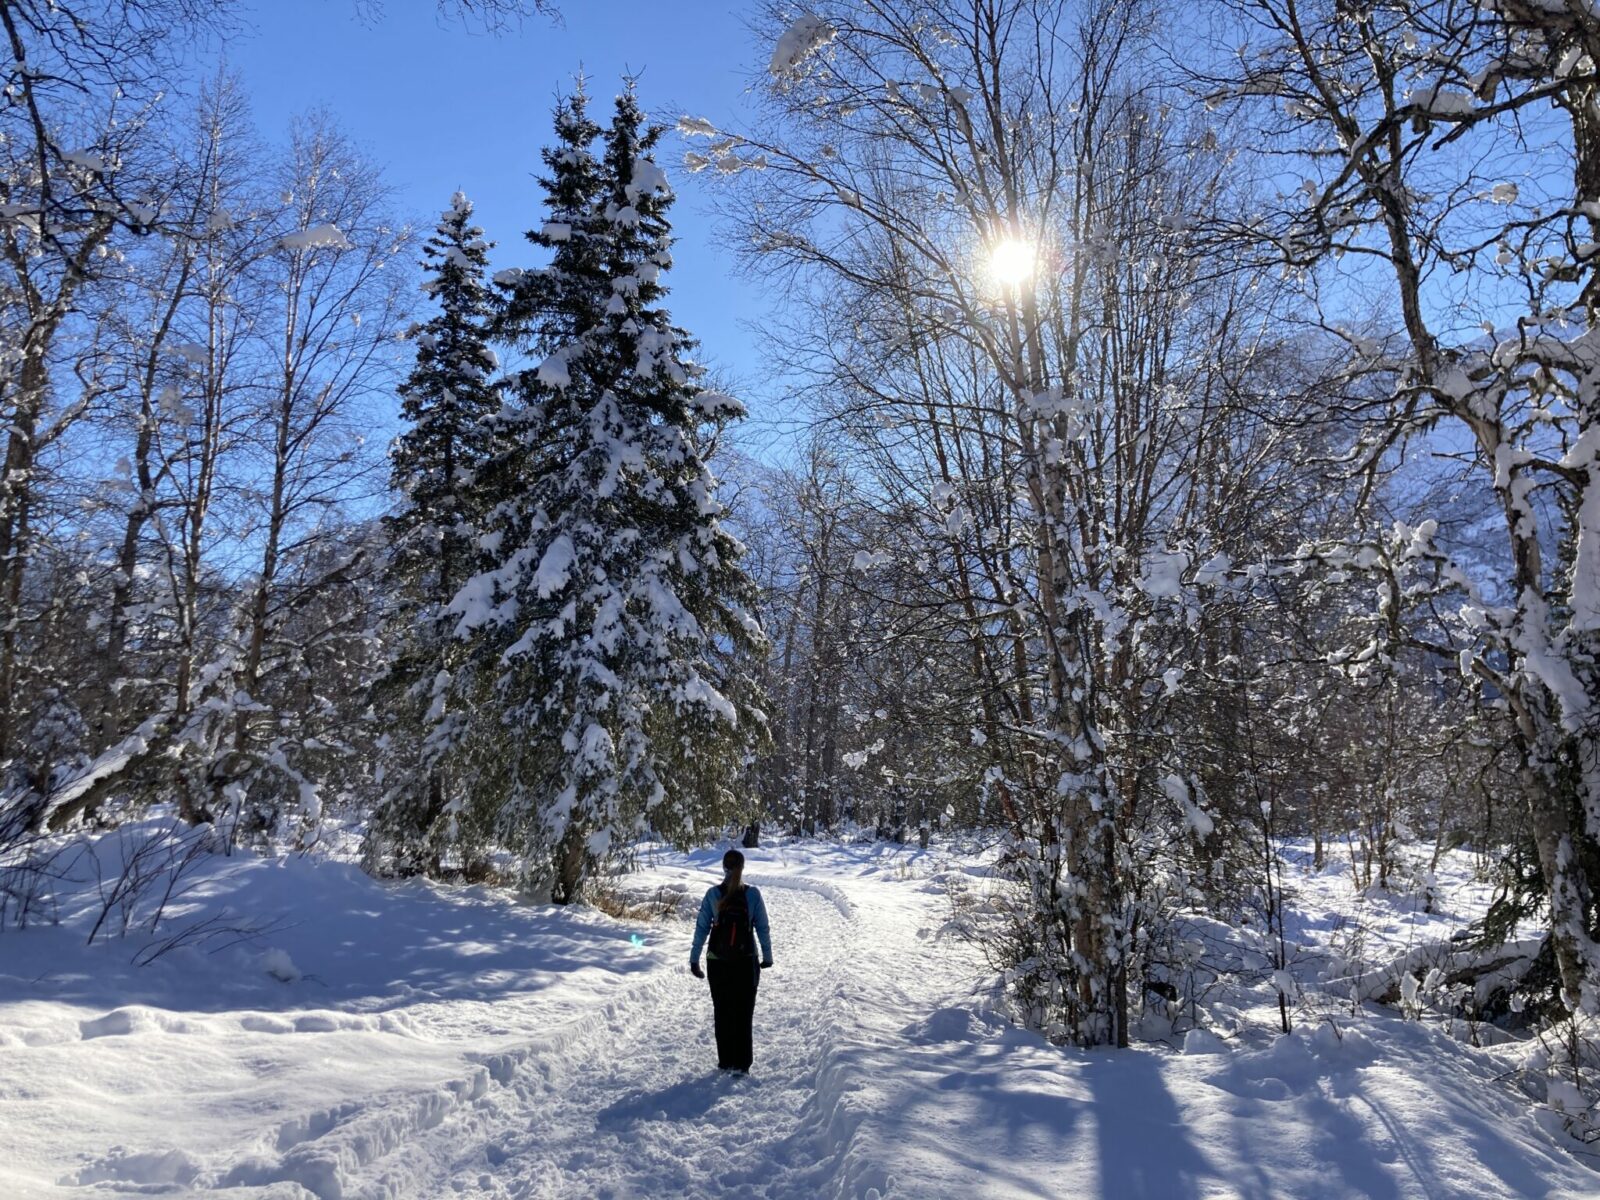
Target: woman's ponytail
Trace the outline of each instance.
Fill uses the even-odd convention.
[[[732,897],[743,890],[742,873],[745,862],[743,854],[737,850],[731,849],[724,855],[722,863],[725,873],[723,888],[723,894],[718,903],[717,910],[718,916],[722,913]]]

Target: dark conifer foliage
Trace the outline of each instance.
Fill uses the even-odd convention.
[[[415,366],[400,392],[402,416],[408,425],[391,452],[391,483],[400,505],[385,523],[390,542],[387,619],[393,656],[377,694],[391,721],[384,743],[383,800],[372,821],[370,854],[396,872],[438,871],[446,845],[462,833],[456,816],[463,781],[447,758],[463,734],[463,716],[451,702],[450,685],[462,651],[445,606],[479,564],[479,473],[488,458],[499,393],[491,374],[499,362],[487,339],[497,305],[485,279],[489,245],[472,219],[472,204],[458,191],[423,249],[427,291],[437,306],[434,316],[410,332],[417,347]]]

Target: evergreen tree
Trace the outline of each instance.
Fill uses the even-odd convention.
[[[686,334],[671,324],[660,275],[670,264],[670,187],[650,154],[662,130],[646,125],[630,86],[618,102],[600,160],[590,150],[600,132],[587,116],[582,88],[556,112],[556,146],[545,153],[548,221],[529,240],[552,253],[551,266],[513,279],[501,329],[541,363],[516,377],[517,406],[487,481],[498,564],[467,583],[455,603],[479,664],[492,672],[498,728],[489,729],[483,757],[504,766],[496,799],[501,835],[523,856],[531,879],[560,903],[572,898],[589,872],[646,828],[677,840],[736,813],[730,783],[763,726],[733,657],[760,641],[753,586],[737,564],[742,548],[721,526],[714,480],[702,457],[707,436],[743,412],[735,400],[702,388]]]
[[[484,279],[489,245],[472,219],[472,204],[458,191],[423,250],[427,290],[437,305],[436,315],[412,331],[417,348],[414,368],[400,391],[402,416],[408,424],[391,451],[391,485],[402,498],[399,510],[385,520],[392,548],[388,569],[391,599],[387,619],[393,658],[379,685],[379,699],[390,722],[382,759],[384,799],[372,822],[371,859],[400,873],[437,872],[446,845],[468,834],[459,821],[461,783],[449,759],[464,734],[463,714],[451,706],[451,686],[463,652],[446,609],[451,598],[480,565],[478,475],[487,460],[499,395],[490,374],[499,364],[487,340],[496,302]]]

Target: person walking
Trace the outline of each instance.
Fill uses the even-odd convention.
[[[707,891],[700,907],[688,966],[695,978],[708,979],[713,1005],[719,1069],[748,1073],[753,1059],[752,1021],[761,970],[773,967],[767,912],[759,890],[743,883],[744,855],[731,848],[723,857],[724,880]],[[700,963],[702,947],[708,953],[705,971]],[[758,961],[756,939],[760,942],[760,957]]]

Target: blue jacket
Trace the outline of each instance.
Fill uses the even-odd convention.
[[[702,901],[697,918],[690,958],[691,964],[697,964],[716,914],[717,905],[723,895],[721,884],[709,888]],[[761,894],[755,887],[746,885],[745,889],[751,924],[760,943],[763,961],[771,962],[772,955],[767,914]]]

